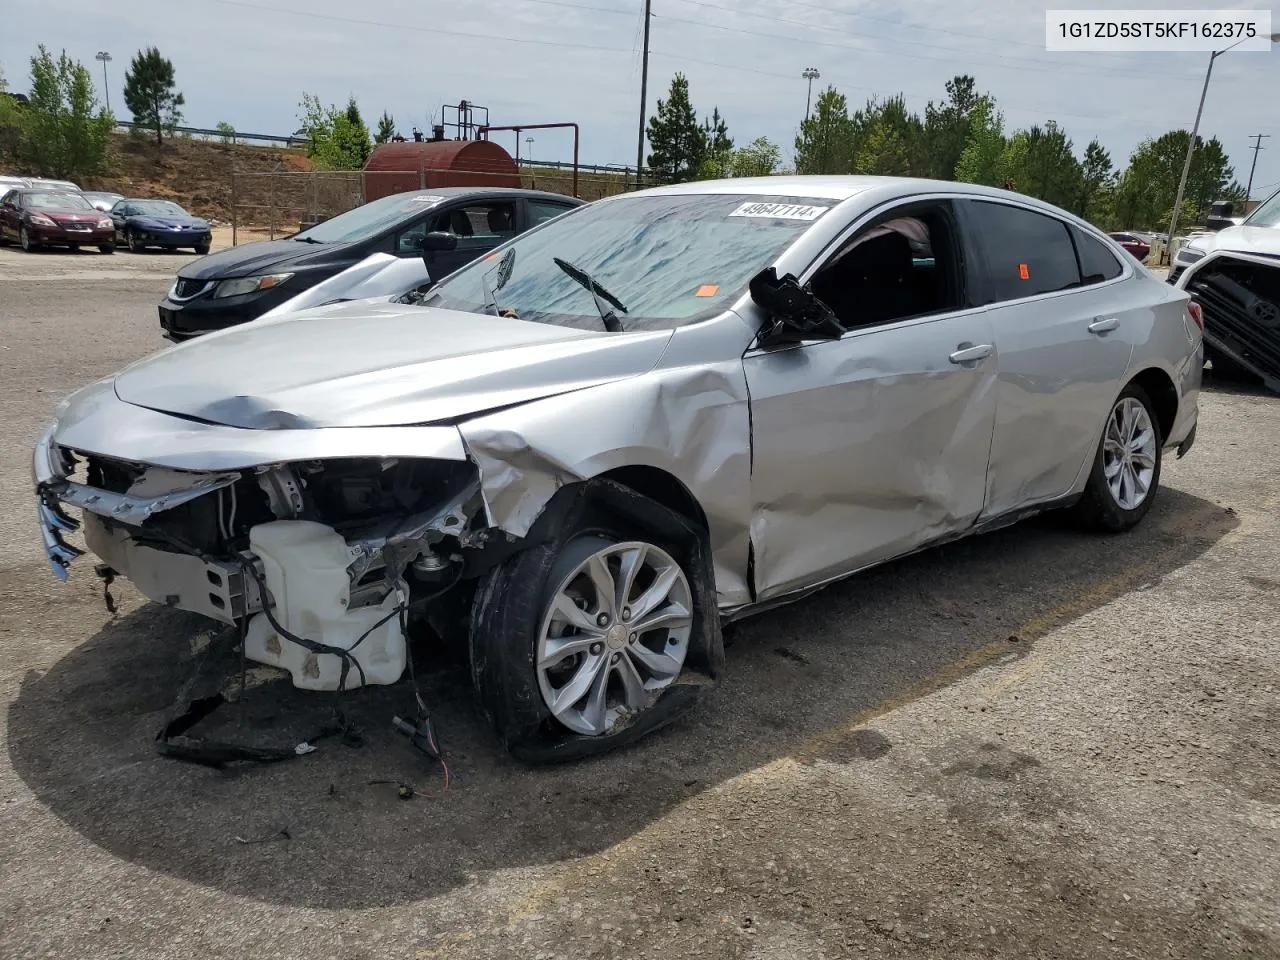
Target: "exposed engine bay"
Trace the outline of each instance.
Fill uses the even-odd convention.
[[[406,670],[406,622],[411,605],[428,601],[459,582],[472,534],[486,525],[477,471],[470,462],[399,458],[332,459],[280,464],[215,474],[144,465],[58,448],[65,477],[48,482],[41,499],[42,528],[66,531],[77,525],[61,509],[59,501],[82,507],[86,546],[104,561],[99,576],[124,575],[152,600],[243,627],[247,658],[289,671],[296,687],[312,690],[341,690],[369,684],[394,684]],[[59,539],[49,554],[57,574],[59,550],[69,562],[79,551]]]
[[[1248,258],[1222,254],[1204,263],[1189,280],[1187,288],[1201,305],[1205,319],[1205,338],[1214,353],[1260,377],[1271,391],[1280,393],[1280,258],[1273,263],[1259,261],[1257,257]]]

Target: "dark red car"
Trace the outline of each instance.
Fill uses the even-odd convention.
[[[114,253],[115,227],[110,217],[94,208],[88,200],[80,194],[36,189],[13,189],[0,197],[0,246],[16,240],[26,252],[48,245],[63,245],[74,249],[83,246],[97,246],[102,253]]]
[[[1151,251],[1150,245],[1134,234],[1121,232],[1108,234],[1111,238],[1117,241],[1120,245],[1140,262],[1144,262]]]

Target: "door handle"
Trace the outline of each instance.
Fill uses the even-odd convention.
[[[1111,318],[1099,319],[1089,324],[1088,329],[1090,333],[1097,334],[1103,334],[1117,329],[1119,325],[1119,319],[1112,316]]]
[[[975,345],[962,343],[957,350],[949,355],[950,362],[954,364],[962,364],[984,359],[990,355],[993,348],[988,344]]]

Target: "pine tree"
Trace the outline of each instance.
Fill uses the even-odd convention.
[[[688,82],[681,72],[673,77],[667,100],[659,100],[656,113],[649,121],[647,133],[652,150],[647,160],[648,168],[662,179],[671,182],[685,181],[695,178],[707,153],[707,139],[703,127],[698,124],[695,112],[690,100]]]
[[[180,107],[185,103],[184,95],[176,90],[173,63],[162,56],[156,47],[151,47],[133,57],[125,79],[124,98],[136,124],[155,133],[157,144],[162,146],[164,133],[171,134],[183,117]]]
[[[703,132],[706,153],[699,169],[699,179],[715,179],[729,176],[731,157],[733,150],[733,140],[728,136],[726,123],[719,113],[718,106],[713,109],[713,115],[704,121]]]
[[[797,174],[846,174],[852,171],[855,146],[855,130],[848,112],[847,99],[830,85],[817,99],[810,117],[803,121],[795,141],[795,163]]]
[[[385,109],[383,113],[379,119],[377,132],[374,139],[376,144],[383,144],[389,142],[396,134],[396,127],[394,119]]]

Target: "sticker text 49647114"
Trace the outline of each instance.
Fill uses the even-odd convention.
[[[732,217],[741,217],[811,221],[815,220],[828,210],[828,207],[802,204],[791,204],[771,202],[751,201],[742,204],[727,216]]]

